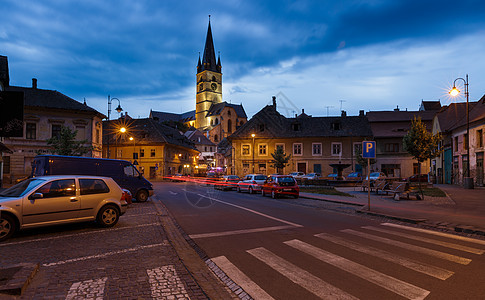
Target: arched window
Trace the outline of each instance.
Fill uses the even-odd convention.
[[[218,137],[217,133],[214,137],[214,141],[217,142],[218,142]]]
[[[227,131],[228,133],[232,133],[232,122],[230,118],[227,123]]]
[[[219,123],[219,121],[217,117],[215,120],[215,125],[218,125]]]
[[[214,75],[212,78],[212,81],[216,81],[216,77]]]
[[[214,120],[212,118],[211,122],[211,126],[215,125],[214,124]]]

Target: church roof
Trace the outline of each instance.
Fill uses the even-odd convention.
[[[166,112],[156,111],[151,110],[150,114],[150,118],[151,118],[159,122],[169,121],[180,122],[187,122],[193,120],[195,120],[195,110],[190,111],[180,114]]]
[[[209,23],[204,50],[202,58],[202,64],[200,61],[200,56],[197,68],[197,72],[199,73],[203,71],[208,70],[221,73],[221,69],[220,58],[216,62],[216,57],[214,47],[212,34],[210,21],[209,19]]]
[[[227,103],[225,100],[224,102],[213,104],[210,108],[206,116],[208,117],[211,116],[220,115],[222,111],[225,107],[230,107],[234,109],[238,117],[243,118],[247,118],[247,116],[244,109],[242,105],[233,104]]]

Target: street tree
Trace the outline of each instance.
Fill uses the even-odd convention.
[[[270,163],[271,163],[271,167],[275,168],[277,170],[278,174],[282,173],[282,170],[287,166],[290,159],[291,159],[291,155],[286,155],[286,154],[281,147],[278,147],[273,154],[272,152],[271,155],[273,158]]]
[[[64,126],[61,126],[60,134],[51,138],[47,140],[47,144],[53,149],[50,151],[54,154],[72,156],[81,156],[87,153],[92,150],[92,146],[83,146],[88,143],[88,140],[82,140],[80,141],[76,140],[77,130],[73,131],[68,127]]]

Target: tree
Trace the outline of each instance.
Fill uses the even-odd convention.
[[[47,140],[47,145],[51,146],[53,154],[73,156],[81,156],[87,153],[92,150],[92,146],[83,146],[89,141],[87,140],[76,141],[77,130],[73,131],[68,127],[62,125],[59,136],[55,136]]]
[[[271,160],[271,164],[270,166],[275,168],[279,174],[288,164],[288,162],[291,158],[291,155],[286,155],[281,147],[278,147],[273,154],[272,152],[271,155],[273,158],[273,160]]]

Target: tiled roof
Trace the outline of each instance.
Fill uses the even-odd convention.
[[[372,132],[366,117],[362,116],[326,117],[311,117],[305,114],[300,115],[295,118],[287,118],[277,112],[273,105],[267,105],[242,126],[233,134],[228,138],[246,137],[255,132],[259,137],[276,138],[317,137],[346,137],[351,136],[368,137],[372,136]]]
[[[13,91],[24,92],[24,105],[35,108],[35,107],[57,109],[82,111],[100,115],[103,118],[107,117],[96,110],[65,95],[57,91],[53,90],[49,90],[34,88],[29,88],[13,86],[9,86],[6,90],[9,91]]]
[[[427,100],[422,100],[420,108],[420,111],[437,111],[441,109],[441,104],[439,100],[435,101]]]
[[[432,127],[432,120],[437,111],[371,111],[366,114],[373,132],[374,137],[378,138],[389,137],[404,137],[407,133],[411,125],[411,121],[419,117],[428,129],[431,131]]]
[[[247,118],[247,116],[244,109],[242,105],[233,104],[227,103],[225,100],[224,102],[213,104],[210,108],[206,116],[208,116],[219,115],[225,107],[230,107],[234,109],[236,113],[239,118]]]
[[[171,121],[178,122],[185,122],[193,120],[195,120],[195,110],[187,112],[180,114],[165,112],[157,111],[153,111],[153,109],[150,113],[151,118],[156,120],[159,122]]]
[[[457,128],[462,126],[466,126],[467,119],[466,116],[466,102],[462,102],[458,103],[452,103],[449,105],[443,107],[439,112],[437,116],[441,131],[446,132]],[[469,102],[469,124],[474,122],[485,119],[485,95],[479,101],[475,102]]]

